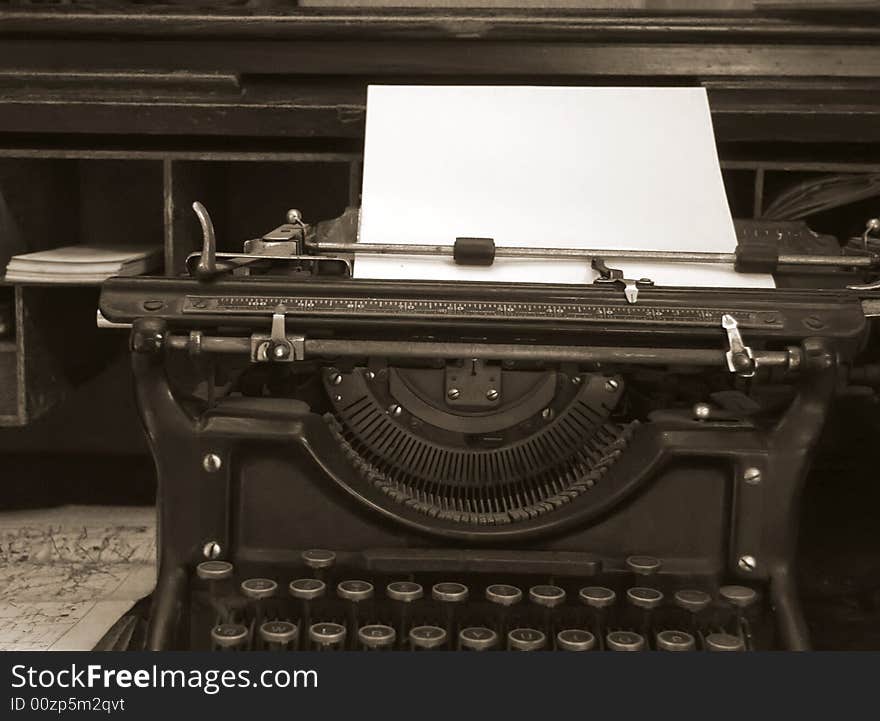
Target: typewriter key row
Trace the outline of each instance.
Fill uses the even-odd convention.
[[[208,602],[215,620],[211,638],[213,646],[220,649],[263,648],[273,650],[302,649],[326,650],[455,649],[471,651],[497,650],[624,651],[734,651],[754,648],[752,611],[759,598],[756,590],[742,586],[722,586],[714,596],[701,589],[681,589],[667,593],[651,584],[651,577],[661,565],[650,557],[630,557],[627,564],[637,585],[616,589],[609,586],[563,587],[550,582],[521,587],[506,583],[489,583],[478,594],[472,584],[444,580],[425,586],[413,580],[391,580],[379,594],[372,582],[359,579],[331,580],[332,552],[310,551],[306,564],[315,575],[290,581],[285,595],[279,592],[279,583],[269,578],[245,578],[232,596],[218,592],[218,581],[228,584],[234,573],[231,563],[208,561],[198,567],[198,577],[207,582]]]

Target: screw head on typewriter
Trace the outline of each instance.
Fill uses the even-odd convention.
[[[324,418],[354,472],[341,481],[369,505],[402,522],[430,533],[474,536],[508,533],[544,532],[565,521],[583,520],[593,489],[616,482],[609,478],[631,439],[635,423],[619,423],[613,416],[625,390],[623,380],[603,373],[582,373],[579,383],[571,383],[569,376],[554,370],[493,366],[487,362],[463,361],[475,366],[391,367],[374,373],[363,367],[344,372],[337,368],[322,375],[330,411]],[[455,378],[456,398],[450,399],[448,378]],[[497,392],[488,401],[486,387]]]

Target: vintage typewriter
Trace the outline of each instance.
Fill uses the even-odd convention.
[[[354,280],[350,272],[360,253],[400,251],[392,246],[359,247],[354,241],[357,211],[311,226],[293,209],[280,226],[244,244],[243,253],[218,253],[208,210],[195,202],[204,246],[188,258],[185,277],[112,278],[102,290],[98,320],[105,325],[131,325],[131,352],[139,402],[159,476],[160,570],[145,642],[150,649],[712,651],[810,648],[793,569],[803,483],[833,397],[846,385],[877,384],[877,368],[870,348],[871,318],[880,313],[875,221],[869,221],[862,239],[843,248],[798,223],[739,222],[739,247],[735,255],[666,253],[663,261],[734,262],[739,269],[776,273],[775,290],[651,287],[604,263],[605,250],[498,249],[490,239],[459,238],[447,246],[408,246],[407,253],[451,254],[458,263],[486,265],[504,254],[561,255],[591,263],[601,274],[593,286]]]

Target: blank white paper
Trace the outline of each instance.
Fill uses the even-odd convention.
[[[702,88],[419,86],[370,86],[368,92],[365,151],[359,243],[452,244],[456,237],[493,237],[497,246],[521,246],[734,252],[736,239],[722,181],[706,94]],[[586,262],[498,259],[491,268],[456,266],[451,258],[359,255],[354,266],[357,278],[503,281],[508,282],[591,283],[597,275]],[[772,276],[735,273],[732,266],[708,264],[644,263],[616,259],[609,254],[607,264],[624,269],[626,278],[650,277],[658,285],[750,287],[773,287]]]

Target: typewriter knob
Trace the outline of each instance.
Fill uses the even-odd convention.
[[[346,629],[343,625],[336,623],[323,622],[314,624],[309,627],[309,639],[320,648],[326,649],[332,646],[342,646],[346,637]]]
[[[450,603],[458,603],[468,600],[469,592],[468,587],[460,583],[450,582],[442,582],[432,586],[432,598],[435,600]]]
[[[728,651],[744,651],[745,647],[742,639],[738,636],[725,633],[714,633],[708,635],[705,639],[705,646],[707,651],[719,652]]]
[[[289,209],[286,213],[286,222],[289,224],[298,224],[302,223],[302,214],[300,210],[296,209]]]
[[[694,651],[696,646],[694,637],[690,633],[674,630],[665,630],[658,633],[656,637],[657,647],[658,650],[674,652],[687,651]]]
[[[745,586],[732,585],[722,586],[719,590],[719,595],[723,599],[736,608],[743,609],[747,608],[754,604],[758,596],[757,592],[753,589]]]
[[[365,649],[375,650],[385,649],[393,647],[396,637],[396,632],[392,627],[380,624],[372,624],[361,627],[358,631],[358,639]]]
[[[292,580],[289,585],[289,592],[292,597],[302,600],[312,600],[323,596],[326,591],[326,584],[319,579],[307,578]]]
[[[556,637],[557,645],[558,649],[564,651],[589,651],[594,649],[596,645],[596,640],[594,635],[588,631],[577,629],[566,629],[558,633]]]
[[[387,584],[386,593],[389,599],[396,601],[409,603],[423,598],[423,587],[418,583],[406,581],[398,581]]]
[[[506,584],[494,584],[487,587],[485,593],[486,599],[491,602],[503,606],[510,606],[520,602],[523,596],[522,591],[518,588],[514,586]]]
[[[518,651],[534,651],[543,649],[546,644],[546,636],[542,631],[532,628],[519,628],[511,630],[508,634],[508,649]]]
[[[711,596],[707,593],[703,591],[695,589],[684,589],[677,591],[674,595],[674,601],[677,606],[692,613],[699,613],[709,606],[711,602]]]
[[[658,607],[662,602],[664,597],[663,593],[656,589],[644,587],[635,587],[627,590],[627,598],[630,603],[635,606],[643,609],[650,610]]]
[[[616,595],[613,590],[605,587],[593,586],[595,587],[586,587],[579,590],[579,597],[582,602],[588,606],[598,609],[610,607],[615,603]]]
[[[606,640],[608,649],[614,651],[641,651],[645,649],[645,641],[642,635],[634,632],[624,631],[613,631],[607,635]]]
[[[259,629],[259,634],[262,640],[268,644],[286,645],[295,641],[298,634],[298,629],[294,624],[287,621],[269,621],[263,623]]]
[[[529,593],[529,598],[531,602],[548,608],[554,608],[564,603],[566,596],[565,590],[555,585],[537,585],[530,588]]]
[[[641,576],[648,576],[657,573],[660,569],[662,564],[659,559],[651,556],[643,555],[633,555],[626,558],[626,564],[630,571]]]
[[[265,578],[251,578],[242,582],[241,587],[243,594],[249,598],[257,600],[268,598],[274,595],[277,589],[278,585],[274,580]]]
[[[332,551],[321,549],[310,549],[302,552],[301,557],[306,566],[313,569],[325,569],[333,566],[336,560],[336,554]]]
[[[483,627],[470,627],[462,629],[459,633],[459,644],[462,649],[473,651],[482,651],[489,650],[497,644],[498,637],[496,633],[491,629]]]
[[[214,581],[224,580],[231,577],[233,573],[233,565],[226,561],[222,561],[212,560],[199,563],[196,569],[197,577],[203,580]]]
[[[224,649],[230,649],[246,645],[248,637],[248,630],[243,624],[233,623],[222,623],[213,627],[211,631],[211,639],[217,647]]]
[[[337,586],[337,593],[340,598],[354,602],[359,602],[367,600],[373,597],[374,589],[372,584],[368,582],[359,580],[348,580],[340,582]]]
[[[409,639],[413,649],[429,650],[438,648],[446,644],[448,636],[446,632],[442,627],[425,625],[413,627],[409,632]]]

